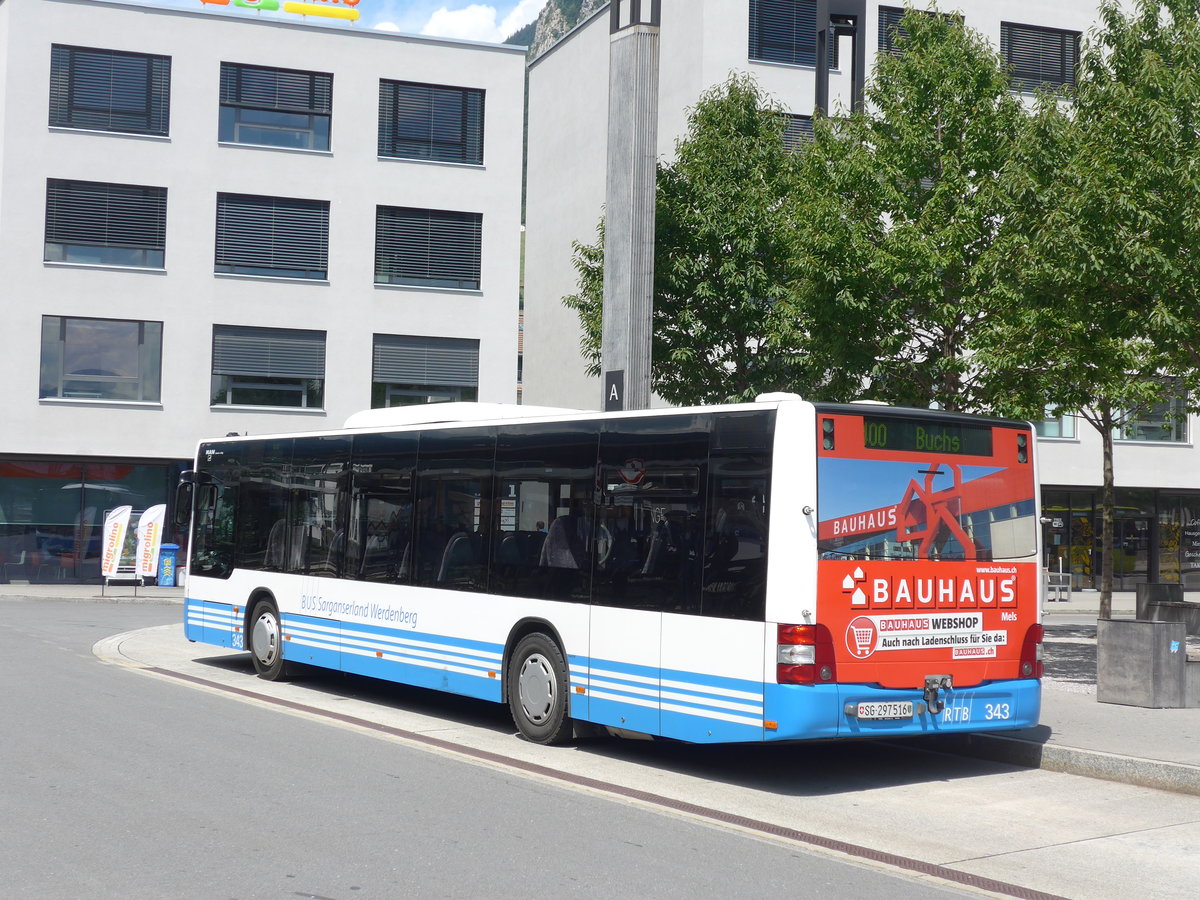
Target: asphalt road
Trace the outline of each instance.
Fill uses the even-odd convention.
[[[407,897],[651,897],[747,896],[907,898],[969,895],[943,883],[682,816],[604,794],[414,746],[311,715],[290,713],[101,663],[92,653],[93,643],[111,634],[179,621],[179,605],[0,601],[0,793],[4,811],[0,858],[1,894],[25,898],[330,898],[337,900]],[[497,707],[402,690],[399,700],[448,714],[451,724],[501,734],[512,729]],[[628,765],[677,766],[669,747],[606,742],[587,752]],[[356,694],[384,691],[379,684],[321,676],[299,689],[350,703]],[[728,751],[703,757],[702,766],[738,766]],[[809,764],[845,756],[838,750],[805,758]],[[827,790],[852,777],[843,766]]]

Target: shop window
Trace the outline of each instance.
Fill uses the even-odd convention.
[[[167,188],[159,187],[53,179],[47,179],[44,261],[52,262],[156,268],[164,266]]]
[[[479,290],[481,282],[481,251],[482,215],[476,213],[379,206],[377,210],[375,283],[473,290]]]
[[[159,402],[161,390],[162,322],[42,316],[40,397],[82,400]]]
[[[171,57],[73,46],[52,45],[51,61],[49,125],[59,127],[158,135],[168,135]]]
[[[380,84],[379,111],[378,156],[437,161],[480,165],[483,161],[484,91],[458,87],[382,80]]]
[[[215,273],[325,280],[328,271],[329,202],[323,201],[221,193],[217,198],[217,215]]]
[[[478,398],[479,340],[376,334],[373,343],[373,367],[372,408],[377,408],[449,401],[473,401]]]
[[[1016,91],[1032,92],[1044,88],[1074,87],[1079,59],[1080,32],[1005,22],[1001,22],[1001,54],[1010,68],[1010,87]]]
[[[219,141],[309,150],[329,151],[332,104],[332,74],[222,62],[221,66],[220,87]]]
[[[216,325],[213,332],[213,361],[211,402],[213,406],[257,406],[320,409],[323,404],[325,372],[325,332]]]

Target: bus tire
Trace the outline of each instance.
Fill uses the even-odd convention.
[[[566,662],[556,642],[545,634],[537,632],[522,637],[509,659],[507,692],[511,715],[521,735],[532,742],[549,745],[565,743],[573,735],[572,722],[568,715],[568,683]]]
[[[254,604],[249,620],[247,640],[252,660],[256,673],[263,679],[273,681],[282,680],[286,673],[282,651],[283,637],[280,617],[275,602],[263,598]]]

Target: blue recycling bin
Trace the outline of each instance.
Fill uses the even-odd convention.
[[[174,587],[176,584],[176,564],[179,545],[169,543],[161,544],[158,566],[157,586]]]

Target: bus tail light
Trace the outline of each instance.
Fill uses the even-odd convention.
[[[827,627],[822,625],[798,625],[778,624],[777,652],[777,681],[782,684],[816,684],[836,681],[836,669],[832,637]]]
[[[1022,647],[1020,662],[1020,677],[1027,678],[1042,678],[1044,673],[1043,650],[1044,629],[1041,624],[1032,624],[1027,630]]]

